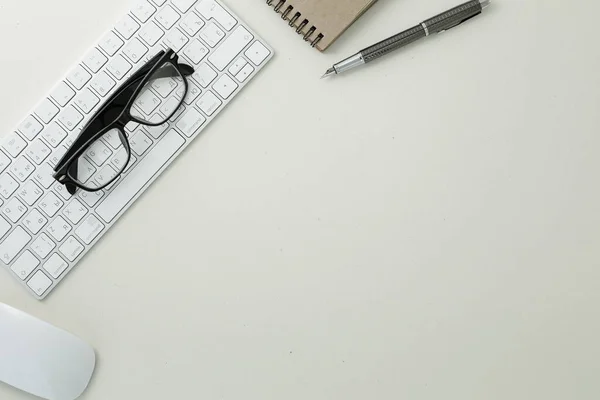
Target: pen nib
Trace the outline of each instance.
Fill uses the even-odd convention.
[[[336,74],[336,72],[334,68],[332,67],[333,68],[329,68],[326,72],[321,78],[322,79],[323,79],[331,75]]]

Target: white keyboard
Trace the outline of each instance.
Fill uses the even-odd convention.
[[[141,0],[110,30],[56,86],[3,142],[0,154],[0,259],[15,278],[38,299],[45,298],[101,237],[160,174],[222,110],[272,57],[272,49],[223,4],[214,0]],[[168,124],[155,128],[133,125],[127,127],[132,150],[131,163],[120,179],[107,189],[94,194],[80,190],[73,197],[52,178],[53,168],[79,133],[84,124],[109,95],[138,68],[159,51],[168,47],[177,51],[182,62],[192,65],[196,72],[189,79],[189,90],[183,106]],[[106,148],[115,151],[107,141]]]

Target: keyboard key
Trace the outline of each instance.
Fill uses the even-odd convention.
[[[70,225],[60,216],[59,216],[48,226],[47,231],[55,240],[60,242],[72,229]]]
[[[47,163],[45,163],[36,170],[33,176],[39,182],[42,187],[47,189],[56,181],[53,177],[54,171],[52,167]],[[2,189],[0,189],[0,193],[2,193]],[[0,181],[3,179],[0,177]],[[65,152],[67,151],[63,148]]]
[[[77,199],[73,199],[65,208],[62,214],[67,217],[71,222],[71,223],[76,224],[86,215],[88,211]]]
[[[27,283],[27,284],[38,296],[42,296],[50,287],[52,285],[52,281],[39,269],[34,275]]]
[[[172,0],[173,5],[182,13],[186,13],[196,1],[197,0]]]
[[[71,235],[63,244],[63,245],[59,247],[60,252],[70,261],[74,261],[77,257],[84,249],[83,245],[79,242]]]
[[[163,30],[156,25],[152,20],[142,28],[139,35],[144,41],[148,46],[154,46],[160,39],[164,34]]]
[[[17,198],[15,197],[11,199],[2,207],[4,215],[14,223],[15,223],[26,213],[27,209],[26,206]]]
[[[83,117],[80,112],[75,109],[71,104],[63,110],[59,116],[59,120],[69,131],[73,131],[83,119]]]
[[[180,24],[181,28],[191,37],[195,36],[205,24],[205,23],[199,16],[192,12],[185,16]]]
[[[60,146],[53,152],[48,160],[48,164],[49,164],[53,167],[55,167],[66,153],[68,149],[64,146]]]
[[[192,137],[197,131],[206,121],[206,119],[200,112],[193,108],[190,108],[179,120],[176,126],[184,135],[188,137]]]
[[[207,56],[209,52],[208,48],[203,45],[198,39],[193,39],[189,45],[188,45],[184,51],[184,55],[194,64],[198,64]]]
[[[14,263],[11,267],[11,269],[21,280],[25,280],[35,269],[39,265],[39,261],[30,251],[26,250]]]
[[[49,144],[53,147],[57,147],[67,136],[67,134],[63,128],[55,122],[47,126],[42,132],[42,136],[46,141]]]
[[[0,216],[0,238],[2,238],[12,227],[12,225],[6,221],[7,220]]]
[[[173,29],[165,36],[164,43],[166,46],[171,48],[177,52],[179,51],[187,44],[188,40],[187,36],[177,29]]]
[[[37,239],[32,242],[31,246],[32,250],[42,259],[46,258],[55,247],[55,243],[44,233],[41,233]]]
[[[87,114],[91,112],[94,108],[100,101],[97,96],[92,93],[91,90],[86,88],[87,89],[82,90],[76,98],[75,103],[83,112]]]
[[[36,116],[40,118],[44,123],[48,124],[59,112],[59,108],[54,105],[49,99],[44,99],[38,106],[35,112]],[[35,127],[38,128],[33,136],[37,135],[42,129],[42,126],[40,125]],[[21,130],[21,132],[27,137],[31,139],[26,133]]]
[[[35,235],[45,226],[48,221],[37,209],[34,209],[24,218],[23,223],[30,232]]]
[[[12,133],[4,140],[3,146],[12,157],[17,157],[23,150],[28,144],[16,133]]]
[[[151,84],[152,88],[163,98],[167,98],[178,86],[175,80],[171,79],[156,79]]]
[[[228,99],[239,86],[226,74],[224,74],[214,83],[213,88],[223,99]]]
[[[117,171],[123,171],[125,164],[128,160],[128,155],[126,150],[122,147],[116,153],[111,159],[111,162]],[[130,159],[129,165],[131,165],[132,161]]]
[[[145,135],[143,131],[139,130],[130,140],[130,146],[134,153],[139,156],[143,155],[148,148],[152,145],[152,141]]]
[[[118,173],[114,168],[109,165],[105,165],[95,176],[95,181],[99,187],[105,186],[108,182],[111,182]],[[108,187],[107,190],[109,189]]]
[[[5,264],[9,264],[14,258],[25,246],[31,239],[31,238],[21,226],[17,226],[4,240],[0,245],[0,257]]]
[[[89,245],[98,235],[104,228],[104,226],[96,216],[90,214],[86,219],[75,231],[76,234],[84,243]]]
[[[154,112],[161,103],[161,100],[150,90],[145,90],[137,99],[134,104],[144,115],[149,116]]]
[[[32,116],[28,116],[21,124],[18,129],[20,133],[30,140],[33,140],[38,133],[42,131],[43,125],[39,122]],[[44,108],[44,103],[50,101],[44,100],[39,107]],[[55,106],[53,107],[58,110]],[[55,115],[54,114],[50,119]]]
[[[0,177],[0,193],[3,197],[7,199],[16,191],[19,186],[18,182],[11,176],[7,174],[2,174]]]
[[[117,55],[112,59],[107,68],[107,69],[117,80],[121,80],[127,73],[132,67],[130,63],[124,59],[122,55]]]
[[[51,275],[55,279],[59,278],[62,274],[68,267],[68,263],[61,257],[55,252],[43,265],[43,269]]]
[[[102,197],[104,193],[102,191],[92,192],[90,192],[81,190],[77,192],[80,199],[81,198],[84,202],[86,204],[90,207],[91,207],[95,206]]]
[[[155,17],[158,22],[167,30],[174,26],[176,22],[180,19],[180,15],[170,6],[168,5],[162,9]]]
[[[4,171],[4,170],[11,162],[11,160],[4,152],[0,151],[0,172]]]
[[[149,2],[145,0],[140,0],[137,4],[132,10],[132,14],[141,22],[144,23],[156,12],[156,8],[149,3]]]
[[[249,64],[247,64],[235,77],[238,81],[242,83],[248,79],[250,75],[254,72],[254,68]]]
[[[140,26],[130,15],[127,15],[117,23],[115,28],[118,33],[126,39],[130,39],[133,35],[133,34],[139,30]]]
[[[116,149],[122,146],[122,144],[121,140],[119,136],[119,133],[114,130],[111,130],[103,135],[103,139],[105,142],[107,144],[114,149]]]
[[[93,73],[97,73],[106,63],[108,61],[107,57],[102,54],[98,49],[94,47],[86,56],[83,62],[85,66],[89,68]]]
[[[49,192],[42,200],[39,204],[39,208],[49,217],[53,217],[58,211],[62,207],[63,203],[53,192]]]
[[[144,45],[143,45],[136,37],[127,44],[123,50],[123,52],[134,64],[141,60],[146,53],[148,52],[148,48]]]
[[[43,192],[41,188],[32,180],[29,180],[19,189],[18,194],[24,202],[30,206],[33,206],[38,199],[42,196]]]
[[[206,27],[201,31],[200,36],[210,47],[215,47],[225,36],[225,34],[215,23],[211,22],[206,25]]]
[[[238,26],[229,37],[227,37],[220,47],[215,50],[208,58],[211,63],[218,69],[222,71],[226,68],[229,63],[234,60],[245,47],[251,42],[254,37],[247,29],[242,26]]]
[[[207,88],[217,76],[217,74],[207,63],[203,63],[196,68],[194,74],[190,77],[200,84],[203,88]]]
[[[115,33],[111,31],[100,41],[100,48],[105,51],[107,55],[112,57],[124,44],[123,40],[120,39]]]
[[[242,57],[241,57],[236,60],[228,70],[231,75],[235,76],[241,71],[243,67],[247,65],[247,61]]]
[[[211,91],[207,91],[200,99],[196,104],[205,114],[209,116],[213,115],[216,111],[221,105],[222,103]]]
[[[75,91],[72,90],[66,83],[61,81],[54,89],[51,96],[62,108],[75,96]]]
[[[188,81],[188,91],[185,100],[185,104],[189,105],[193,103],[201,93],[201,90],[192,80]]]
[[[186,141],[174,130],[170,130],[156,144],[129,174],[123,180],[102,202],[96,209],[96,213],[106,222],[112,221],[149,181],[173,156]]]
[[[91,78],[91,74],[86,71],[81,65],[77,65],[73,71],[68,75],[67,80],[78,90],[82,88]]]
[[[246,57],[248,57],[254,64],[258,66],[270,55],[270,51],[261,43],[257,41],[245,52]]]
[[[25,153],[32,160],[38,165],[39,165],[49,156],[51,152],[50,148],[45,145],[42,141],[38,139],[31,144],[27,149]]]
[[[196,8],[196,9],[204,18],[208,19],[213,18],[224,28],[229,31],[234,28],[238,21],[230,15],[224,8],[213,0],[200,0]]]
[[[167,0],[152,0],[153,3],[158,6],[162,6]]]
[[[54,182],[53,188],[57,194],[65,200],[70,200],[73,196],[72,194],[68,192],[66,186],[58,182]]]
[[[92,146],[90,146],[86,152],[86,154],[89,158],[91,160],[98,166],[102,166],[112,153],[112,152],[105,144],[100,141],[96,141]]]
[[[9,169],[12,174],[18,179],[23,182],[32,174],[35,168],[25,157],[20,157],[11,165]]]
[[[105,97],[116,84],[114,80],[105,72],[101,72],[95,76],[91,83],[91,87],[102,97]]]

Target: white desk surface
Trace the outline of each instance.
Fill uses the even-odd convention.
[[[87,339],[98,350],[98,368],[84,400],[129,399],[312,399],[597,399],[600,346],[600,183],[600,50],[596,25],[600,3],[547,0],[497,0],[483,15],[456,29],[391,55],[361,70],[325,82],[318,78],[332,62],[457,4],[457,0],[379,1],[326,55],[308,48],[262,1],[230,0],[226,1],[278,51],[275,59],[142,197],[44,303],[35,301],[5,272],[0,273],[0,299]],[[0,0],[1,71],[3,78],[0,130],[5,136],[97,38],[128,8],[122,0],[87,1],[73,0]],[[0,384],[1,400],[31,398]]]

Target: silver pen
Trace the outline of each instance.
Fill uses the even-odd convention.
[[[321,78],[336,75],[371,62],[391,52],[432,34],[439,33],[457,26],[471,18],[475,17],[481,13],[483,9],[489,5],[491,0],[472,0],[465,3],[425,21],[416,26],[369,47],[340,62],[333,65]]]

